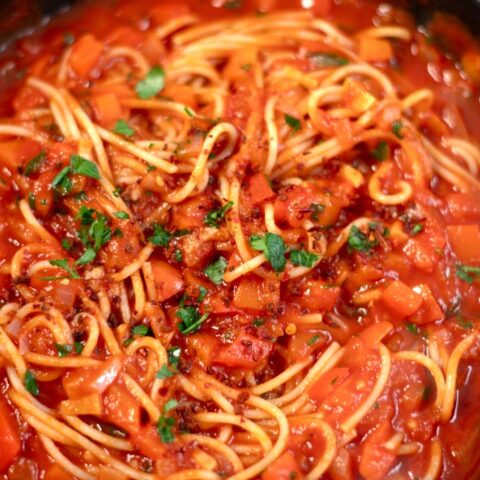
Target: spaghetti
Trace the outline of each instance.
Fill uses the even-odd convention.
[[[313,2],[312,8],[293,8],[295,2],[229,1],[200,6],[188,1],[154,2],[139,1],[87,7],[70,20],[68,34],[54,25],[37,34],[38,47],[0,125],[0,378],[5,399],[0,399],[0,477],[5,480],[19,478],[124,480],[128,479],[279,480],[421,478],[426,480],[472,478],[480,465],[478,324],[480,285],[480,151],[474,140],[479,116],[480,52],[461,26],[449,29],[446,44],[434,45],[443,17],[416,31],[408,14],[396,7],[369,1]],[[25,38],[15,48],[33,48]]]

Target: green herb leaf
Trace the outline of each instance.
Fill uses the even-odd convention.
[[[165,73],[164,69],[160,66],[154,66],[148,73],[142,81],[138,82],[135,88],[137,95],[140,99],[149,99],[153,97],[163,90],[165,83]]]
[[[285,114],[284,117],[285,121],[289,126],[292,130],[294,134],[295,133],[301,129],[302,125],[300,120],[294,117],[287,114]]]
[[[68,356],[72,351],[72,347],[71,345],[56,343],[54,345],[58,353],[59,357],[63,358],[64,357]]]
[[[403,139],[402,131],[403,127],[403,125],[401,121],[399,120],[395,120],[392,124],[392,131],[398,139]]]
[[[114,133],[127,137],[131,137],[135,134],[135,130],[129,126],[129,125],[125,120],[121,119],[116,122],[116,123],[113,130]]]
[[[156,378],[162,379],[165,379],[170,378],[174,376],[174,372],[173,372],[169,369],[167,365],[164,364],[158,372],[157,371]]]
[[[134,335],[143,336],[147,336],[150,331],[149,327],[147,325],[143,324],[138,324],[140,325],[136,325],[132,330],[132,332]]]
[[[415,335],[418,335],[419,333],[419,329],[417,325],[409,322],[409,323],[406,324],[406,329],[411,333]]]
[[[74,342],[74,349],[76,353],[76,354],[80,355],[82,352],[84,348],[84,347],[83,343],[79,342],[75,341],[77,342]]]
[[[168,247],[170,241],[172,236],[172,234],[166,230],[163,225],[154,224],[153,227],[153,235],[147,239],[151,242],[151,243],[155,245],[164,247]]]
[[[89,247],[85,251],[80,258],[77,259],[76,264],[77,265],[84,265],[89,263],[93,261],[96,257],[96,252],[93,248]]]
[[[325,205],[317,203],[311,203],[310,207],[313,211],[311,215],[311,219],[314,221],[319,221],[319,216],[325,209],[326,208]]]
[[[219,285],[223,282],[223,277],[227,266],[227,262],[225,258],[219,257],[216,261],[207,266],[204,271],[205,274],[214,284]]]
[[[29,192],[28,197],[28,203],[29,207],[33,210],[36,210],[36,197],[34,193],[33,192]]]
[[[290,254],[290,261],[295,265],[311,268],[319,258],[319,256],[313,253],[309,252],[305,250],[292,250]]]
[[[256,250],[262,251],[271,265],[274,271],[279,272],[284,271],[286,264],[286,260],[285,256],[286,248],[285,244],[282,238],[278,235],[268,232],[264,236],[252,235],[250,238],[250,245]]]
[[[179,403],[178,401],[174,399],[169,399],[165,404],[163,408],[163,412],[166,413],[178,407]]]
[[[162,414],[159,418],[157,425],[157,431],[160,438],[162,442],[167,443],[171,443],[174,441],[174,437],[172,429],[175,424],[175,419],[172,417],[166,416]]]
[[[201,286],[199,288],[199,298],[198,296],[197,301],[198,303],[202,302],[206,295],[207,295],[208,291],[205,287]]]
[[[181,263],[183,260],[183,256],[181,250],[177,249],[176,249],[174,253],[175,256],[175,260],[179,263]]]
[[[181,355],[182,349],[178,346],[173,346],[167,350],[168,360],[169,363],[172,368],[176,371],[178,371],[178,367]]]
[[[242,0],[228,0],[223,4],[223,8],[231,10],[240,8],[242,5]]]
[[[91,161],[84,158],[78,155],[71,155],[70,159],[72,171],[73,173],[89,177],[95,179],[100,179],[100,174],[97,165]]]
[[[55,260],[50,260],[49,262],[52,266],[56,266],[64,270],[69,274],[72,279],[79,279],[81,278],[77,271],[76,272],[75,268],[70,267],[70,266],[67,259],[53,259]]]
[[[414,236],[418,234],[423,231],[424,227],[424,225],[420,223],[418,223],[414,225],[411,230],[410,233],[411,236]]]
[[[220,208],[209,211],[204,219],[204,223],[209,226],[214,228],[218,228],[220,223],[224,220],[225,215],[233,206],[235,202],[229,201],[224,205]]]
[[[181,322],[177,324],[179,330],[183,335],[187,335],[196,331],[200,328],[202,324],[208,317],[208,313],[201,315],[196,307],[192,306],[182,306],[177,310],[176,315],[181,321]]]
[[[387,142],[383,141],[381,141],[372,152],[372,156],[378,161],[381,162],[386,160],[388,156],[389,152],[389,147]]]
[[[114,213],[114,216],[120,219],[129,219],[130,217],[128,213],[123,211],[119,211]]]
[[[25,386],[28,392],[34,396],[36,396],[35,397],[39,395],[39,388],[35,377],[31,371],[30,370],[26,370],[25,375]]]
[[[53,180],[52,183],[52,187],[61,189],[66,193],[67,193],[71,190],[72,186],[72,184],[68,176],[71,171],[71,167],[67,166],[62,169],[56,176]]]
[[[95,251],[97,251],[107,242],[111,239],[111,230],[107,225],[107,221],[105,216],[100,214],[97,211],[97,218],[92,224],[89,230],[89,235],[93,238],[94,246]]]
[[[184,108],[184,112],[187,113],[185,114],[191,118],[194,118],[195,116],[193,112],[186,106]]]
[[[68,46],[72,46],[75,41],[75,37],[72,33],[66,32],[64,34],[64,44]]]
[[[314,335],[307,341],[307,345],[309,346],[313,346],[319,339],[320,338],[319,335]]]
[[[42,151],[38,154],[28,162],[26,166],[23,174],[27,177],[37,172],[46,157],[46,155],[45,151]]]
[[[331,67],[338,66],[343,66],[348,64],[349,60],[346,58],[333,53],[315,52],[309,55],[312,60],[317,66]]]
[[[473,283],[474,279],[478,276],[480,275],[480,267],[468,266],[469,265],[458,264],[457,267],[456,272],[456,276],[462,280],[470,284]]]
[[[362,252],[367,252],[371,249],[378,245],[378,240],[370,240],[368,236],[359,230],[359,228],[355,225],[353,225],[350,230],[348,237],[347,243],[349,250],[354,250]]]

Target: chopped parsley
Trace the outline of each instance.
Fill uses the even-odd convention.
[[[403,125],[401,121],[399,120],[395,120],[392,124],[392,131],[398,139],[403,139],[402,131],[403,127]]]
[[[208,313],[201,315],[197,307],[190,305],[186,306],[181,304],[176,313],[177,318],[178,318],[182,321],[177,324],[178,329],[183,335],[187,335],[195,332],[199,330],[202,324],[208,317]]]
[[[153,235],[148,239],[151,243],[155,245],[164,247],[168,247],[170,241],[172,236],[170,232],[166,230],[163,225],[154,224],[153,227]]]
[[[82,243],[88,250],[89,248],[96,253],[112,238],[112,232],[109,226],[107,217],[101,213],[82,204],[76,217],[81,223],[81,227],[78,233],[78,237]],[[92,252],[86,253],[86,259],[92,256]],[[82,260],[83,264],[87,263],[85,259]],[[93,255],[92,261],[95,257]]]
[[[285,121],[290,128],[291,128],[293,133],[294,133],[298,132],[301,128],[302,127],[301,122],[300,120],[290,115],[286,114],[284,116]]]
[[[65,45],[70,46],[75,42],[75,37],[72,33],[68,32],[65,32],[63,37],[64,43]]]
[[[36,210],[36,197],[34,193],[33,192],[29,192],[28,197],[28,203],[29,207],[33,210]]]
[[[114,216],[117,218],[125,220],[125,219],[129,219],[130,217],[128,213],[123,211],[119,211],[114,213]]]
[[[81,278],[75,268],[70,266],[67,259],[53,259],[55,260],[50,260],[49,263],[53,266],[59,267],[60,268],[66,271],[72,279],[79,279]],[[50,279],[58,278],[59,277],[46,277]]]
[[[376,147],[372,152],[372,156],[378,161],[381,162],[386,160],[389,154],[389,147],[387,142],[385,141],[380,141]]]
[[[183,257],[182,253],[180,249],[176,249],[174,253],[175,259],[178,263],[181,263],[183,261]]]
[[[173,443],[174,439],[173,431],[172,430],[175,424],[175,418],[165,415],[170,411],[174,409],[178,406],[178,402],[174,399],[170,399],[170,400],[166,402],[163,408],[163,412],[159,418],[157,425],[157,431],[160,438],[162,442],[167,443]]]
[[[417,235],[418,234],[423,231],[424,227],[424,225],[420,223],[414,224],[410,231],[410,235],[413,236]]]
[[[96,253],[94,249],[90,247],[88,247],[83,254],[79,257],[75,263],[77,264],[75,265],[85,265],[93,261],[96,257]]]
[[[41,151],[41,152],[31,159],[27,164],[23,173],[25,175],[24,176],[28,177],[37,172],[46,157],[46,155],[45,151]]]
[[[319,335],[314,335],[307,341],[307,345],[309,346],[313,346],[319,339],[320,338]]]
[[[165,73],[164,69],[160,66],[153,66],[144,79],[137,83],[135,89],[137,96],[141,99],[149,99],[157,95],[161,91],[162,91],[165,85]]]
[[[232,10],[240,8],[242,5],[242,0],[227,0],[223,5],[224,8],[227,9]]]
[[[313,221],[317,221],[319,220],[319,216],[325,209],[325,205],[317,203],[311,203],[310,208],[312,211],[311,218]]]
[[[362,252],[367,252],[371,249],[378,245],[378,240],[370,240],[369,235],[364,234],[356,225],[353,225],[350,230],[348,236],[347,243],[349,251],[355,250]]]
[[[253,320],[252,325],[257,328],[263,326],[265,324],[265,320],[261,318],[258,318]]]
[[[474,279],[478,276],[480,275],[480,267],[468,266],[469,265],[458,264],[457,267],[456,272],[456,276],[460,279],[470,284],[473,283]]]
[[[157,371],[156,378],[164,380],[165,379],[173,377],[175,374],[174,372],[169,369],[167,365],[164,364],[158,372]]]
[[[62,358],[68,356],[72,351],[72,346],[67,344],[65,344],[55,343],[54,345],[56,349],[59,356],[60,357]]]
[[[169,363],[172,368],[176,371],[178,370],[178,367],[182,350],[179,346],[173,346],[167,350],[168,360]]]
[[[405,326],[407,330],[411,333],[415,335],[418,335],[419,333],[419,329],[417,325],[412,323],[408,322]]]
[[[150,331],[149,327],[147,325],[143,324],[138,324],[140,325],[136,325],[132,330],[132,332],[134,335],[143,336],[147,336]]]
[[[348,64],[349,60],[346,58],[333,53],[318,52],[314,52],[309,55],[313,62],[318,66],[334,67],[335,66],[343,66]]]
[[[216,285],[220,285],[223,281],[223,277],[227,266],[227,262],[225,258],[219,257],[217,260],[207,266],[204,271],[205,275]]]
[[[215,228],[219,228],[219,224],[224,220],[225,214],[234,206],[234,202],[230,201],[218,209],[210,210],[207,214],[204,220],[204,223],[209,226]]]
[[[39,388],[35,377],[31,371],[30,370],[26,370],[25,375],[25,386],[28,392],[34,396],[36,396],[35,397],[39,395]]]
[[[305,250],[292,250],[290,253],[290,261],[295,265],[311,268],[319,258],[319,256],[313,253],[309,252]]]
[[[72,245],[70,241],[68,239],[64,238],[61,242],[62,248],[66,250],[66,251],[70,251],[72,249]]]
[[[97,165],[91,161],[84,158],[78,155],[71,155],[70,160],[70,165],[62,169],[52,181],[52,185],[55,189],[59,190],[61,194],[65,194],[69,193],[73,186],[71,179],[69,177],[70,174],[76,174],[86,176],[95,179],[100,179],[100,174]]]
[[[196,117],[195,116],[193,112],[186,106],[185,105],[184,110],[185,114],[189,117],[192,118]]]
[[[286,247],[282,238],[278,235],[268,232],[264,236],[256,235],[252,235],[250,238],[250,244],[255,250],[262,251],[276,273],[284,271],[286,264],[286,257],[285,259]]]
[[[130,137],[134,135],[135,131],[134,129],[130,127],[128,123],[125,120],[121,119],[116,122],[113,131],[115,133],[126,137]]]
[[[79,355],[81,354],[84,348],[84,347],[83,343],[76,341],[74,343],[74,348],[75,352]]]

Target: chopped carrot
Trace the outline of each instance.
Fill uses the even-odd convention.
[[[161,260],[152,260],[151,263],[155,280],[155,284],[157,292],[157,301],[163,301],[182,291],[184,287],[184,282],[181,274],[177,269],[166,262]]]
[[[138,434],[140,427],[140,405],[123,383],[116,382],[110,385],[106,391],[103,399],[104,411],[104,415],[107,421],[112,423],[132,434]]]
[[[363,35],[359,40],[359,56],[363,61],[370,62],[388,62],[393,56],[392,46],[389,41],[372,37],[367,35]]]
[[[69,63],[76,75],[82,79],[86,79],[97,65],[103,50],[103,43],[95,39],[94,35],[86,34],[81,37],[74,45],[70,54]]]
[[[60,410],[63,415],[101,415],[103,410],[101,396],[97,393],[93,393],[79,398],[65,400],[60,403]]]
[[[328,311],[334,307],[340,294],[340,288],[335,286],[329,286],[324,281],[309,279],[302,283],[300,287],[303,295],[298,299],[301,305],[313,311]]]
[[[92,95],[91,101],[96,118],[101,125],[107,128],[112,128],[118,120],[122,118],[123,113],[122,108],[118,99],[117,96],[112,93],[104,93],[100,94]]]
[[[382,299],[384,303],[393,313],[402,317],[406,317],[414,314],[421,306],[423,302],[422,296],[414,291],[401,281],[393,281],[382,291]]]
[[[447,227],[448,235],[452,248],[460,261],[466,263],[480,261],[480,229],[478,225],[474,224],[470,224],[468,225],[451,225]]]

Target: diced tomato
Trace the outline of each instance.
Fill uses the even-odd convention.
[[[350,368],[341,367],[337,367],[328,371],[324,374],[313,384],[311,386],[308,391],[308,395],[313,401],[320,402],[346,380],[350,372]]]
[[[70,371],[63,377],[62,384],[69,398],[79,398],[92,393],[102,393],[114,382],[121,370],[122,366],[122,359],[118,356],[113,356],[106,360],[98,367],[80,368]]]
[[[293,479],[297,480],[301,480],[303,476],[295,458],[292,452],[286,451],[276,460],[270,465],[266,469],[262,474],[262,480],[289,480]]]
[[[117,96],[112,93],[101,93],[103,94],[92,95],[91,101],[96,118],[101,125],[107,128],[112,128],[118,120],[122,118],[123,114],[122,108]]]
[[[419,309],[423,302],[423,299],[421,295],[415,292],[401,281],[393,281],[382,291],[382,299],[385,305],[394,313],[402,317],[406,317],[414,314]]]
[[[472,193],[451,193],[446,198],[448,207],[453,218],[459,223],[475,221],[480,221],[480,198]]]
[[[432,249],[432,248],[426,245],[422,242],[417,239],[409,239],[405,246],[404,246],[403,250],[407,257],[418,269],[428,273],[432,272],[438,260],[438,257]]]
[[[231,344],[221,347],[214,356],[214,362],[222,364],[229,367],[252,368],[256,366],[268,357],[273,347],[271,342],[265,341],[246,333],[240,333]]]
[[[124,385],[123,383],[115,382],[109,386],[105,392],[103,399],[104,411],[104,416],[106,420],[134,435],[139,433],[140,427],[140,404],[132,395]]]
[[[186,340],[189,349],[196,358],[205,365],[210,365],[213,360],[215,351],[218,349],[219,344],[219,340],[215,337],[211,335],[204,333],[200,331],[192,335],[187,335]]]
[[[278,281],[270,280],[261,280],[252,275],[243,277],[240,282],[235,291],[233,301],[233,305],[238,308],[250,310],[266,310],[275,308],[279,301],[280,297],[280,286]]]
[[[155,280],[155,284],[157,292],[157,301],[163,301],[182,291],[184,287],[184,282],[181,273],[176,268],[164,261],[160,260],[152,260],[151,263]]]
[[[5,400],[0,397],[0,439],[1,443],[0,468],[0,472],[4,471],[14,460],[20,452],[21,446],[18,428]]]
[[[340,287],[330,287],[320,280],[309,279],[298,285],[301,290],[301,295],[298,300],[301,305],[312,311],[326,311],[330,310],[335,306],[340,294]]]
[[[423,299],[423,303],[421,307],[409,320],[414,323],[420,325],[429,323],[437,321],[443,318],[443,312],[432,293],[428,285],[422,284],[415,287],[415,291],[421,295]]]
[[[86,395],[80,398],[72,399],[65,400],[60,403],[60,410],[63,415],[96,415],[98,416],[102,414],[102,403],[101,398],[99,393],[91,393],[93,394]]]
[[[53,464],[45,473],[44,480],[71,480],[72,477],[70,473],[67,472],[63,469],[57,464]]]
[[[362,446],[362,453],[360,459],[359,470],[361,475],[368,480],[383,480],[395,463],[396,455],[384,447],[385,442],[393,435],[393,430],[389,421],[385,421],[373,432],[367,437]]]
[[[269,184],[266,177],[263,173],[258,173],[249,178],[247,194],[249,197],[251,203],[255,205],[261,203],[266,200],[270,199],[275,196],[275,194]]]
[[[75,73],[82,79],[86,79],[97,65],[103,50],[103,43],[99,41],[91,34],[86,34],[79,38],[72,48],[69,60],[70,65]]]
[[[468,225],[451,225],[447,227],[449,240],[452,247],[459,260],[466,263],[480,261],[480,229],[478,225],[474,224],[470,224]]]
[[[352,457],[349,452],[346,448],[341,448],[337,450],[337,454],[329,468],[328,473],[332,480],[354,480],[353,466],[353,462]]]
[[[49,102],[46,96],[38,90],[34,88],[27,85],[21,88],[18,92],[16,96],[13,101],[13,105],[16,111],[19,112],[32,109],[37,108],[44,106]]]
[[[360,58],[364,61],[371,62],[387,62],[391,59],[393,55],[392,46],[388,40],[380,39],[375,38],[367,35],[363,35],[359,41],[359,54]]]
[[[0,165],[7,168],[12,172],[16,172],[18,167],[25,167],[28,162],[41,152],[41,145],[34,140],[26,139],[14,140],[0,142]]]
[[[393,328],[393,326],[390,322],[386,321],[382,321],[371,325],[366,328],[359,333],[358,338],[366,345],[371,348],[375,348],[383,339]]]
[[[178,229],[189,229],[204,225],[204,221],[207,214],[213,207],[211,198],[202,195],[198,195],[193,198],[173,207],[172,212],[172,224]]]
[[[312,189],[303,185],[295,186],[289,188],[276,199],[275,204],[275,217],[278,222],[286,221],[293,227],[300,227],[303,221],[311,216],[310,209],[314,201],[314,197]]]
[[[132,27],[125,25],[115,28],[106,38],[106,43],[114,45],[129,46],[134,48],[138,48],[142,43],[143,37],[140,31]]]
[[[350,78],[346,79],[343,86],[344,96],[346,106],[358,112],[363,112],[367,110],[373,106],[376,101],[375,97],[367,91],[366,87],[361,81]]]
[[[166,449],[160,440],[156,428],[152,425],[147,425],[140,428],[138,434],[131,436],[131,441],[140,451],[144,455],[154,460],[160,460],[165,457]]]

